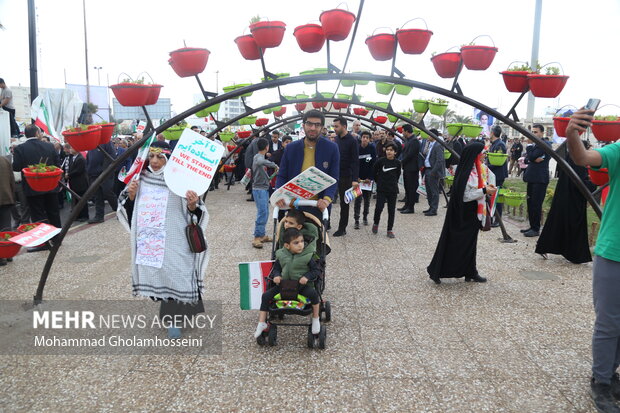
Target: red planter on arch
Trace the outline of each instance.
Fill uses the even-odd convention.
[[[554,98],[558,96],[565,86],[569,76],[561,75],[528,74],[527,76],[530,90],[534,96],[545,98]]]
[[[597,120],[593,120],[591,129],[597,140],[605,142],[614,142],[620,138],[620,120],[613,121]]]
[[[260,59],[260,50],[253,36],[251,35],[244,35],[238,37],[234,40],[243,58],[247,60],[256,60]],[[265,52],[263,49],[263,56]]]
[[[359,116],[364,116],[368,114],[368,110],[362,107],[357,107],[353,109],[354,114],[355,114]]]
[[[304,111],[306,109],[307,103],[297,103],[296,105],[295,103],[295,108],[298,112],[300,111]]]
[[[504,84],[509,92],[521,93],[527,91],[529,87],[527,76],[531,72],[527,71],[507,71],[509,70],[500,72],[503,77]]]
[[[385,116],[376,116],[373,120],[378,123],[383,124],[389,119]]]
[[[286,112],[287,108],[286,107],[282,107],[282,109],[273,112],[274,116],[278,117],[282,117]]]
[[[317,24],[306,24],[295,28],[294,35],[300,48],[305,52],[310,53],[315,53],[321,50],[326,40],[325,35],[321,26]]]
[[[394,55],[396,40],[396,36],[390,33],[379,33],[381,34],[374,35],[367,38],[365,42],[368,46],[369,50],[371,54],[374,59],[380,61],[384,61],[392,59]]]
[[[593,170],[588,167],[588,174],[590,178],[590,179],[595,185],[600,186],[607,184],[609,182],[609,178],[608,171],[606,168],[602,168],[598,170]]]
[[[347,10],[339,9],[333,9],[322,12],[319,18],[326,38],[327,40],[336,41],[341,41],[347,38],[350,32],[352,26],[356,19],[355,15]]]
[[[203,72],[207,64],[210,53],[210,51],[204,48],[182,48],[171,52],[169,62],[175,72],[181,77],[188,77],[196,75]]]
[[[461,46],[461,57],[466,68],[470,70],[486,70],[491,65],[498,50],[496,47],[475,45]]]
[[[264,126],[268,124],[269,119],[267,118],[259,118],[255,121],[255,125],[258,126]]]
[[[283,39],[284,33],[286,29],[286,24],[281,21],[260,21],[252,24],[249,27],[258,47],[265,48],[271,48],[279,46]]]
[[[443,78],[454,78],[458,73],[461,62],[461,53],[457,52],[446,52],[433,56],[431,60],[438,75]]]
[[[401,29],[396,31],[396,37],[401,50],[404,54],[422,54],[428,45],[433,32],[429,30],[419,29]]]

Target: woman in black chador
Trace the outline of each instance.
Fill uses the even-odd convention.
[[[570,178],[564,171],[560,169],[559,176],[551,206],[544,226],[537,243],[535,252],[546,257],[546,253],[560,254],[572,263],[579,264],[592,261],[588,240],[587,217],[587,201]],[[569,164],[586,185],[591,192],[597,188],[589,179],[586,167],[577,166],[567,154],[566,159]]]
[[[490,172],[482,160],[482,152],[484,145],[478,142],[471,142],[463,151],[457,169],[444,224],[434,256],[427,270],[431,279],[437,284],[441,283],[440,278],[456,278],[465,277],[465,281],[485,282],[486,278],[480,276],[476,268],[476,254],[478,233],[481,228],[481,224],[486,218],[486,209],[485,205],[486,195],[493,195],[496,191],[495,185],[488,184]]]

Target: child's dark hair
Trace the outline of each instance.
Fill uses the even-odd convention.
[[[296,221],[298,225],[302,225],[303,226],[306,220],[305,214],[301,210],[293,208],[292,208],[288,210],[287,215],[287,216],[292,218]]]
[[[267,139],[261,138],[258,139],[257,145],[258,151],[261,151],[268,147],[268,143]]]
[[[289,228],[284,231],[283,237],[283,241],[285,244],[289,243],[295,239],[303,235],[301,231],[295,228]]]
[[[391,147],[396,153],[398,150],[398,149],[397,145],[393,142],[387,142],[389,143],[385,144],[384,149],[390,148]]]

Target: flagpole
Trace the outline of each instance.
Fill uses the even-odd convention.
[[[84,36],[85,54],[85,58],[86,80],[86,92],[87,102],[85,103],[90,103],[90,96],[89,73],[88,59],[87,38],[87,30],[86,17],[85,4],[85,0],[83,0],[83,8],[84,30]]]
[[[30,71],[30,102],[32,103],[39,93],[38,88],[38,77],[36,43],[36,21],[35,4],[34,0],[28,0],[28,16],[29,38],[29,49]]]

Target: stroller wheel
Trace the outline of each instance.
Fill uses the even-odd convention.
[[[325,349],[326,345],[326,327],[323,325],[321,325],[320,333],[318,335],[318,348],[321,349]]]
[[[277,326],[272,324],[270,327],[268,334],[268,342],[269,346],[276,346],[277,344]]]
[[[312,333],[312,329],[310,325],[308,328],[308,335],[307,342],[308,348],[314,348],[315,337],[314,336]]]
[[[263,346],[266,344],[266,340],[265,333],[262,333],[256,340],[258,345]]]
[[[323,321],[327,322],[331,321],[331,306],[330,301],[325,301],[323,305]]]

